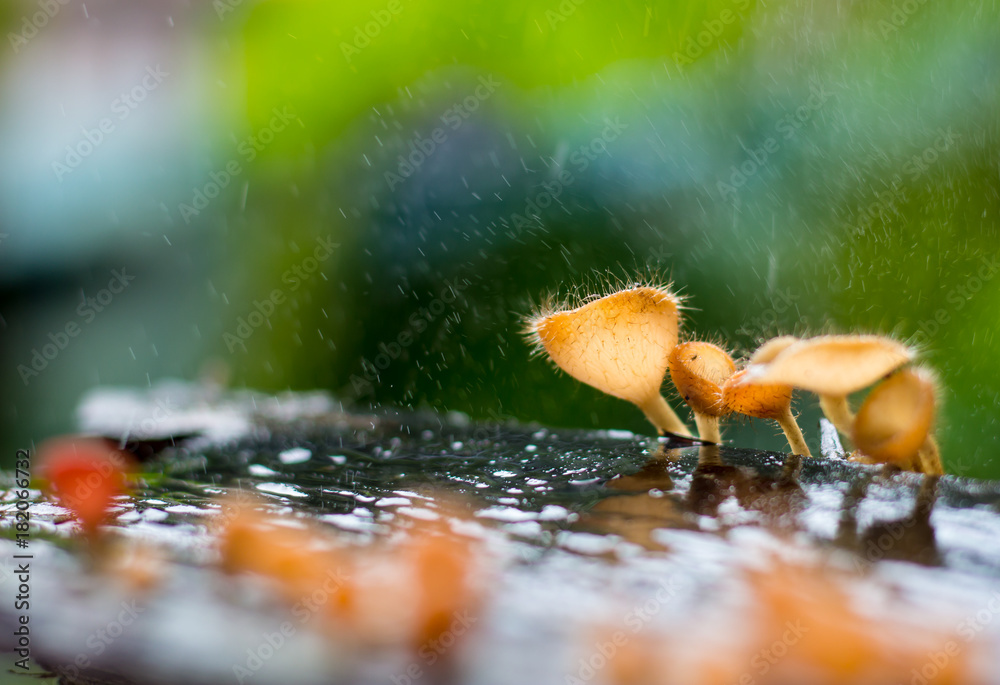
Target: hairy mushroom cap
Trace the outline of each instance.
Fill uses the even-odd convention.
[[[801,341],[796,336],[778,336],[764,343],[759,347],[748,361],[748,365],[766,364],[773,360],[776,356],[792,345]]]
[[[872,390],[865,400],[855,419],[852,435],[854,442],[863,453],[881,462],[895,463],[907,469],[930,434],[935,412],[936,396],[934,381],[926,371],[914,369],[905,369],[895,373]]]
[[[785,384],[821,395],[845,396],[869,386],[914,358],[913,351],[901,343],[886,337],[871,335],[829,335],[800,341],[789,345],[766,363],[754,364],[743,382]]]
[[[668,364],[669,353],[677,345],[679,322],[679,300],[666,288],[642,286],[619,291],[574,309],[538,316],[529,321],[527,333],[548,355],[552,361],[574,378],[613,396],[638,404],[658,395]]]
[[[671,353],[669,359],[669,368],[672,379],[679,393],[695,412],[708,416],[724,416],[728,411],[723,401],[721,385],[736,372],[735,363],[727,352],[714,344],[706,342],[688,342],[678,345]]]
[[[722,386],[723,403],[729,411],[757,418],[777,420],[786,414],[791,404],[793,388],[789,385],[762,383],[742,383],[747,371],[743,369],[730,377]]]

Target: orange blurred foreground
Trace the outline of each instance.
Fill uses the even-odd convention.
[[[113,448],[103,439],[66,437],[50,439],[39,447],[39,459],[42,477],[48,482],[48,488],[61,505],[71,510],[80,523],[85,537],[92,541],[98,534],[98,527],[103,521],[115,497],[126,492],[127,477],[132,470],[131,460],[125,453]]]

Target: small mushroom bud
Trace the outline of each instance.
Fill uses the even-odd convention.
[[[636,404],[657,429],[687,436],[692,434],[661,395],[660,390],[667,368],[669,355],[677,343],[679,323],[679,300],[666,288],[642,286],[620,291],[573,309],[537,315],[528,322],[526,334],[559,367],[576,379],[605,393]]]
[[[854,421],[852,436],[856,446],[866,455],[879,462],[894,464],[905,470],[912,470],[934,475],[944,474],[936,444],[931,435],[936,403],[936,393],[934,381],[927,372],[919,369],[905,369],[898,371],[874,388],[867,396]]]
[[[780,349],[787,342],[774,343],[774,348],[763,347],[765,362],[752,362],[748,367],[748,381],[789,385],[815,393],[820,396],[820,406],[827,417],[843,435],[850,435],[854,417],[849,407],[847,398],[852,393],[867,387],[913,359],[913,351],[895,340],[881,336],[867,335],[829,335],[800,341]]]
[[[722,397],[722,385],[736,370],[735,364],[727,352],[714,344],[706,342],[688,342],[678,345],[671,353],[669,359],[669,371],[674,384],[684,400],[693,411],[701,439],[716,443],[721,441],[717,418],[729,413]]]
[[[788,441],[792,453],[805,456],[811,456],[800,429],[791,411],[792,387],[788,385],[744,382],[748,371],[744,369],[731,376],[723,385],[723,401],[729,411],[757,418],[775,420],[781,427]]]

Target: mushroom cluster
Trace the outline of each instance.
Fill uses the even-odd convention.
[[[916,355],[912,349],[889,337],[870,335],[826,335],[802,340],[785,337],[767,344],[750,359],[742,384],[749,387],[781,384],[815,393],[826,417],[844,436],[851,439],[857,449],[855,459],[866,462],[892,464],[902,469],[937,475],[943,474],[938,446],[932,434],[936,407],[937,385],[929,370],[911,365]],[[849,395],[873,386],[856,415],[851,409]]]
[[[938,446],[932,434],[938,388],[930,371],[914,366],[914,350],[894,339],[873,335],[827,335],[806,339],[782,335],[763,344],[741,365],[721,345],[699,340],[680,341],[682,300],[667,287],[645,284],[626,287],[576,307],[550,307],[529,317],[525,332],[538,351],[579,381],[638,406],[661,433],[691,437],[687,427],[661,395],[661,385],[668,374],[681,399],[691,408],[701,441],[721,443],[719,419],[732,414],[776,421],[783,430],[793,454],[811,456],[791,408],[795,388],[816,394],[825,417],[857,448],[852,458],[861,462],[892,464],[902,469],[937,475],[943,474]],[[874,385],[856,415],[850,407],[849,396]]]

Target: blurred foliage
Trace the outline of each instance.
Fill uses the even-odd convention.
[[[249,101],[251,118],[264,119],[275,103],[289,103],[303,116],[310,141],[323,144],[340,134],[345,125],[376,104],[394,99],[399,91],[433,70],[457,64],[495,73],[525,89],[564,86],[589,77],[610,64],[624,60],[655,58],[685,50],[686,42],[709,28],[713,51],[738,41],[743,25],[741,14],[750,11],[755,0],[722,0],[655,3],[630,1],[615,3],[586,0],[491,2],[484,0],[460,3],[437,0],[377,0],[347,3],[323,2],[269,2],[256,7],[247,23],[247,69],[250,74]]]
[[[327,387],[356,405],[393,404],[460,410],[482,418],[513,417],[557,425],[648,429],[635,409],[579,385],[535,358],[519,334],[521,318],[543,294],[653,271],[673,280],[690,299],[689,335],[723,340],[742,354],[773,333],[864,330],[894,333],[917,343],[942,380],[941,440],[947,469],[966,475],[1000,477],[1000,440],[993,410],[1000,394],[995,323],[1000,304],[1000,279],[975,275],[998,256],[1000,19],[996,3],[846,2],[715,0],[711,2],[473,2],[361,0],[352,3],[274,0],[242,4],[220,18],[206,9],[204,41],[238,46],[213,66],[228,83],[245,84],[245,117],[233,117],[233,142],[258,133],[285,107],[296,120],[247,166],[247,190],[235,186],[198,219],[198,230],[223,236],[212,321],[203,321],[202,359],[215,355],[233,369],[232,383],[273,390]],[[243,343],[224,338],[275,288],[288,297]],[[318,273],[292,289],[285,275],[303,264],[319,237],[341,244]],[[778,430],[758,423],[732,425],[726,434],[732,443],[781,449]],[[412,175],[388,180],[436,130],[445,132]],[[615,120],[625,127],[582,167],[579,155]],[[549,206],[528,212],[528,202],[549,191],[563,169],[573,173]],[[799,399],[809,442],[817,443],[815,400]],[[458,300],[437,311],[454,283],[463,284]],[[484,98],[474,95],[483,78],[500,84]],[[447,118],[456,106],[466,114],[454,129]],[[233,151],[219,144],[216,169]],[[367,376],[381,353],[388,363]]]

